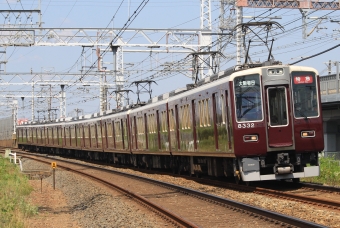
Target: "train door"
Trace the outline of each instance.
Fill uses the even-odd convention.
[[[289,94],[286,87],[282,86],[278,86],[276,87],[267,87],[266,91],[267,101],[267,114],[268,130],[268,145],[273,148],[282,147],[292,146],[293,144],[292,122],[290,118],[291,118],[288,101],[289,101]]]

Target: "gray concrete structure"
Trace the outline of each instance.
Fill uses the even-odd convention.
[[[325,148],[324,150],[326,154],[335,154],[332,152],[339,152],[337,155],[340,155],[340,96],[340,92],[339,88],[340,86],[340,82],[337,78],[336,74],[331,75],[323,76],[320,77],[320,87],[322,107],[323,112],[324,130]]]

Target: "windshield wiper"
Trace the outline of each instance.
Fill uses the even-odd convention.
[[[295,110],[303,117],[304,117],[305,120],[308,120],[308,117],[304,114],[305,113],[300,110]]]

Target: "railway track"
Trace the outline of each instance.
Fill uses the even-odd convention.
[[[241,191],[252,192],[257,194],[264,195],[277,198],[296,201],[324,208],[339,210],[340,208],[340,200],[338,196],[333,196],[339,194],[339,188],[329,187],[323,188],[323,186],[312,185],[306,184],[294,184],[294,190],[291,189],[292,185],[288,184],[288,188],[282,185],[282,190],[277,190],[266,187],[267,188],[260,187],[240,185],[218,181],[213,180],[201,179],[203,180],[198,180],[200,183],[205,184],[237,190]]]
[[[316,184],[308,183],[299,183],[298,186],[302,188],[314,191],[318,191],[332,193],[340,194],[340,188],[333,187],[329,186],[325,186]]]
[[[68,170],[79,173],[93,179],[99,179],[103,183],[112,186],[118,182],[121,184],[115,188],[129,195],[148,207],[158,211],[164,216],[183,227],[209,227],[213,226],[218,227],[228,225],[244,223],[244,225],[256,227],[271,227],[277,225],[288,227],[323,227],[317,224],[251,206],[208,194],[166,183],[139,177],[124,173],[120,173],[110,170],[72,162],[63,160],[59,160],[58,167],[63,167]],[[50,163],[51,159],[44,157],[37,158],[35,154],[33,159]],[[21,156],[29,157],[27,154]],[[53,161],[58,160],[53,158]]]

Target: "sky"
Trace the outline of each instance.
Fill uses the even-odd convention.
[[[274,19],[284,28],[284,32],[276,28],[269,33],[274,38],[273,53],[275,59],[287,64],[318,53],[333,47],[338,44],[340,24],[332,21],[340,20],[340,12],[325,10],[308,10],[307,29],[309,35],[306,39],[302,39],[302,22],[300,10],[277,9],[243,8],[243,15],[249,18],[243,18],[244,22],[266,21],[275,16],[283,19]],[[122,28],[129,18],[143,1],[139,0],[114,1],[102,0],[98,1],[84,0],[42,0],[41,5],[43,28]],[[23,47],[2,47],[0,51],[6,51],[6,57],[2,53],[1,60],[7,59],[6,73],[19,73],[6,81],[15,82],[32,82],[30,76],[23,73],[32,72],[38,72],[79,73],[81,66],[80,58],[82,51],[82,47],[43,47],[39,46]],[[151,28],[164,29],[200,29],[200,0],[165,0],[159,1],[148,0],[144,7],[130,25],[129,28],[147,29]],[[168,53],[163,54],[124,52],[123,57],[126,69],[125,80],[125,88],[136,92],[136,87],[128,86],[135,80],[150,79],[150,75],[154,75],[167,62],[175,63],[187,58],[188,54]],[[99,87],[94,86],[83,88],[74,87],[66,89],[67,114],[70,116],[75,115],[75,109],[81,109],[83,114],[99,112]],[[180,73],[174,74],[163,77],[152,78],[158,83],[152,85],[152,95],[157,96],[165,92],[184,87],[188,84],[193,82],[191,78]],[[338,61],[338,54],[340,49],[334,49],[326,53],[297,64],[316,68],[322,76],[327,74],[326,61]],[[3,28],[21,24],[21,27],[29,27],[38,22],[38,15],[34,14],[28,18],[28,14],[17,15],[0,13],[0,23]],[[30,10],[39,8],[39,1],[34,0],[0,0],[0,6],[2,10]],[[5,98],[4,94],[12,95],[19,91],[25,91],[29,94],[31,86],[15,86],[8,88],[1,85],[0,90],[1,95],[0,102],[8,102],[10,98]],[[31,119],[31,98],[26,98],[23,103],[18,97],[19,110],[18,117]],[[265,61],[268,55],[267,47],[258,46],[251,49],[250,56],[253,61]],[[213,32],[218,32],[220,11],[218,0],[211,2]],[[235,38],[230,41],[226,39],[223,54],[227,56],[234,56],[236,51]],[[47,109],[47,97],[35,100],[35,111]],[[225,58],[221,64],[221,71],[236,64],[236,59]],[[95,51],[88,48],[86,55],[91,56],[89,65],[96,64]],[[104,62],[112,62],[112,53],[108,52],[104,57]],[[7,107],[2,106],[1,115],[11,114],[11,110]],[[59,99],[52,99],[52,108],[59,108]],[[109,96],[110,108],[114,108],[116,104],[113,97]],[[47,95],[48,89],[35,87],[35,90]],[[137,98],[135,94],[131,92],[130,99],[136,103]],[[1,64],[0,80],[5,77],[1,75],[4,70],[5,64]],[[148,101],[148,94],[142,94],[142,100]],[[52,93],[57,94],[60,88],[55,86]],[[231,14],[236,11],[228,7],[227,12]],[[112,76],[107,74],[107,80],[112,82]],[[85,80],[95,80],[95,78],[86,76]],[[107,63],[107,69],[112,68],[112,64]],[[127,32],[122,34],[124,38],[129,36]],[[217,46],[213,45],[212,50],[217,50]],[[247,33],[247,37],[253,37],[251,33]],[[47,114],[40,114],[40,118],[43,118]],[[261,37],[264,37],[264,32],[260,31]],[[43,80],[52,80],[55,78],[46,78]],[[217,37],[213,36],[214,45]],[[158,34],[150,35],[156,38]],[[324,18],[320,20],[315,17]]]

